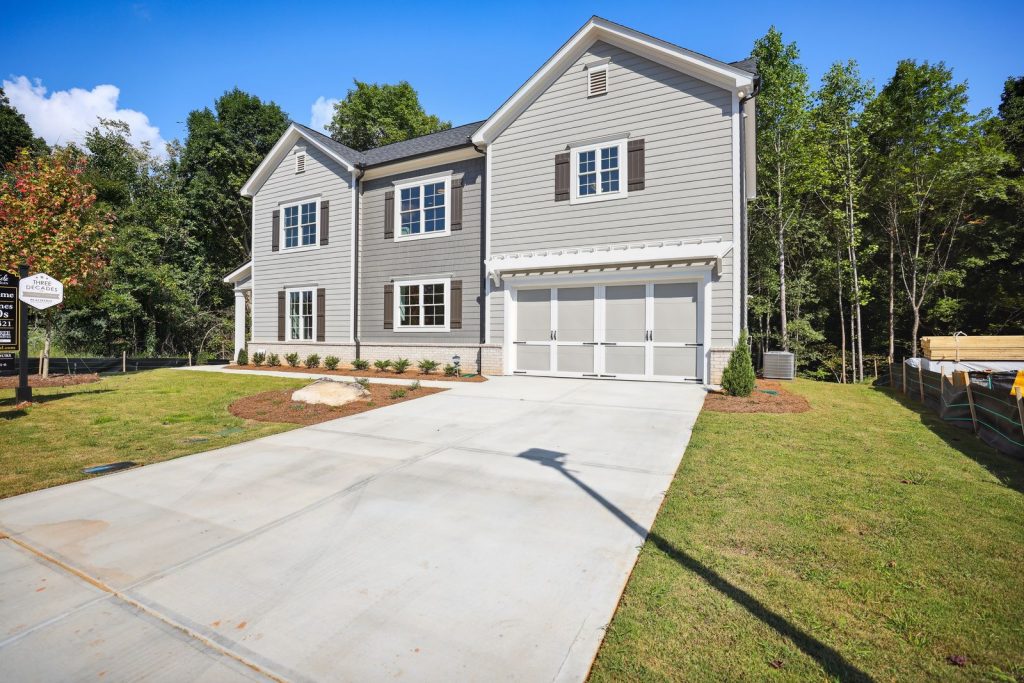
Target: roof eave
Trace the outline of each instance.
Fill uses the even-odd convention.
[[[301,138],[340,164],[346,171],[351,172],[355,170],[356,166],[353,162],[343,157],[308,134],[293,123],[286,130],[240,190],[242,196],[253,197],[259,190],[287,152],[296,141]]]

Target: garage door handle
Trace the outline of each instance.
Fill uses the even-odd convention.
[[[617,343],[611,342],[604,342],[601,344],[608,346],[617,346]]]

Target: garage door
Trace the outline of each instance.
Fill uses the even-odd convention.
[[[698,284],[693,282],[649,283],[532,289],[522,288],[516,290],[516,317],[513,349],[515,373],[619,379],[702,380],[703,354],[699,324]]]

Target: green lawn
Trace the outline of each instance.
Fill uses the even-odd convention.
[[[1024,463],[1003,456],[886,390],[798,381],[791,388],[809,399],[813,410],[800,415],[749,415],[702,412],[683,461],[633,573],[591,674],[594,681],[644,680],[727,681],[739,680],[1024,681]],[[948,663],[951,655],[967,658],[963,667]]]
[[[0,390],[0,498],[85,478],[82,467],[126,460],[147,464],[212,449],[291,429],[297,425],[249,422],[233,417],[226,408],[235,398],[269,390],[303,386],[304,381],[270,377],[164,370],[157,370],[133,374],[108,376],[97,383],[60,388],[34,389],[38,403],[24,410],[14,409],[13,390]]]

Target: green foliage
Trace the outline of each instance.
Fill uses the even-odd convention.
[[[411,361],[402,357],[397,360],[392,362],[391,366],[393,370],[396,374],[401,374],[405,372],[411,365]]]
[[[284,355],[285,360],[290,367],[297,367],[300,361],[299,354],[295,352],[292,352]]]
[[[257,351],[252,354],[252,362],[254,366],[261,366],[267,359],[267,355],[265,352]]]
[[[266,362],[268,366],[273,367],[278,367],[282,364],[279,355],[276,353],[268,353]]]
[[[41,138],[35,137],[31,128],[21,113],[11,105],[2,88],[0,88],[0,170],[15,158],[19,149],[26,148],[34,155],[46,154],[48,150],[46,144]]]
[[[416,364],[419,370],[425,374],[430,374],[436,370],[439,365],[439,363],[435,361],[427,359],[423,359]]]
[[[356,370],[362,371],[368,369],[370,365],[369,361],[366,359],[354,359],[351,363],[352,367]]]
[[[324,358],[324,366],[329,370],[336,370],[341,361],[337,356],[329,355]]]
[[[389,359],[382,359],[380,360],[374,361],[373,365],[377,372],[383,372],[387,370],[391,367],[392,363]]]
[[[454,377],[459,375],[459,368],[452,364],[445,364],[443,371],[445,376]]]
[[[408,387],[409,391],[415,391],[421,388],[421,383],[419,380],[415,380],[411,383],[410,383]]]
[[[304,362],[305,367],[312,369],[320,367],[321,360],[320,356],[314,353],[307,356]]]
[[[419,102],[418,94],[408,82],[402,81],[397,84],[368,83],[354,80],[355,87],[348,90],[345,98],[336,104],[333,118],[327,128],[332,138],[348,146],[360,151],[451,128],[451,122],[441,120],[436,116],[426,114]]]
[[[236,361],[236,364],[241,366],[248,365],[249,362],[247,350],[243,346],[243,348],[239,350]]]
[[[756,382],[756,377],[749,348],[749,341],[746,331],[742,331],[736,346],[731,354],[727,365],[723,372],[722,381],[723,390],[729,395],[745,397],[750,395],[754,390]]]
[[[369,391],[370,383],[369,379],[365,378],[354,378],[354,383],[361,387],[364,391]]]
[[[407,393],[405,389],[395,389],[390,392],[389,396],[393,400],[405,397]]]

